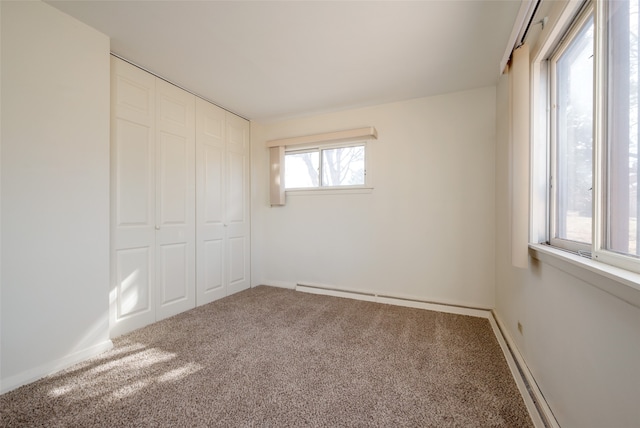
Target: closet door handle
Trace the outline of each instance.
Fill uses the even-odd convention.
[[[160,230],[160,226],[155,226],[155,230]]]

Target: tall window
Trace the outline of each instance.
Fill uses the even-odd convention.
[[[552,74],[552,131],[553,165],[551,183],[553,197],[552,202],[552,241],[555,245],[576,250],[590,250],[592,231],[592,196],[593,180],[592,169],[593,147],[593,85],[594,29],[592,13],[590,9],[576,24],[551,60]]]
[[[638,178],[639,167],[638,156],[638,122],[639,118],[638,99],[639,92],[638,83],[639,71],[638,28],[639,24],[638,1],[612,1],[606,3],[607,30],[606,83],[607,100],[606,165],[605,169],[606,185],[605,197],[606,209],[604,247],[616,253],[637,257],[640,253],[638,220],[640,212]]]
[[[638,30],[640,26],[639,0],[618,0],[586,3],[548,59],[549,115],[550,130],[549,223],[549,241],[552,245],[575,251],[607,263],[640,272],[640,188],[638,180],[640,173],[639,150],[640,122],[640,43]]]

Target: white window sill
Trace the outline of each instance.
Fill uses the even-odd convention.
[[[369,194],[373,192],[373,187],[358,187],[338,188],[332,187],[334,188],[324,188],[302,189],[294,189],[286,190],[287,196],[305,196],[332,195],[357,194]]]
[[[604,291],[640,309],[640,274],[632,272],[596,261],[562,250],[544,244],[529,244],[529,254],[535,259],[555,267]]]

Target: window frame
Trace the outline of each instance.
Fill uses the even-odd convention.
[[[334,191],[341,191],[365,189],[372,189],[369,169],[370,157],[370,146],[367,140],[355,140],[357,141],[324,143],[317,144],[301,145],[286,147],[284,151],[284,168],[286,177],[286,158],[287,154],[303,153],[318,152],[319,156],[318,171],[318,186],[302,187],[287,187],[286,180],[284,182],[285,193],[319,192]],[[328,150],[346,148],[350,147],[363,147],[364,151],[364,180],[363,184],[350,185],[326,186],[322,184],[323,180],[323,151]]]
[[[594,59],[596,46],[595,40],[596,24],[595,10],[593,4],[588,1],[572,21],[569,28],[546,60],[548,69],[546,74],[548,89],[548,115],[547,119],[550,128],[548,137],[549,155],[549,165],[547,179],[549,189],[548,202],[549,206],[547,223],[549,228],[547,238],[549,245],[582,254],[588,254],[592,252],[594,239],[593,234],[593,225],[596,221],[593,207],[594,191],[592,191],[592,221],[591,243],[586,243],[558,237],[558,216],[559,212],[558,191],[558,127],[556,110],[558,105],[557,95],[558,91],[557,72],[557,63],[567,51],[575,39],[580,33],[591,17],[593,17],[594,33]],[[595,189],[593,171],[592,173],[592,189]],[[595,147],[596,142],[594,137],[591,144]],[[592,154],[592,165],[596,163]],[[593,112],[596,108],[594,99]]]
[[[319,191],[328,192],[336,191],[340,193],[354,193],[369,192],[373,190],[369,165],[372,151],[369,141],[378,139],[378,134],[376,128],[372,126],[363,127],[323,133],[275,139],[266,141],[266,146],[269,152],[269,201],[271,207],[286,205],[285,174],[285,150],[295,146],[300,148],[320,145],[325,146],[330,144],[339,143],[343,145],[349,142],[365,142],[367,176],[366,181],[368,187],[349,188],[339,187],[335,189],[311,188],[307,190],[296,191],[292,190],[288,191],[291,196],[297,192],[310,192],[317,195]]]
[[[569,4],[556,16],[557,20],[548,33],[544,35],[531,62],[532,68],[532,120],[535,125],[532,129],[532,151],[531,224],[531,239],[557,249],[571,252],[611,267],[602,269],[621,269],[635,275],[640,273],[640,258],[606,249],[606,240],[608,207],[607,192],[608,115],[607,70],[608,28],[607,5],[604,1],[588,0],[578,4]],[[554,177],[556,173],[555,154],[553,96],[555,90],[553,81],[552,58],[556,57],[560,49],[568,45],[567,39],[575,37],[591,14],[593,15],[594,33],[593,109],[592,200],[592,221],[591,244],[582,244],[555,238],[557,213]],[[539,248],[534,243],[532,248]]]
[[[593,248],[592,259],[636,273],[640,273],[640,258],[620,253],[606,248],[607,232],[609,225],[604,223],[608,221],[608,200],[606,192],[608,187],[608,125],[608,103],[609,97],[607,84],[609,75],[608,65],[608,57],[601,55],[599,59],[595,62],[594,79],[595,107],[594,116],[594,141],[599,142],[594,148],[594,216],[597,210],[598,222],[594,223],[593,238]],[[606,1],[597,1],[595,9],[596,28],[595,37],[595,46],[594,51],[601,53],[607,51],[608,43],[607,24],[609,20]]]
[[[321,155],[320,151],[318,147],[295,147],[288,150],[285,148],[284,155],[284,163],[285,179],[284,184],[285,192],[293,190],[305,190],[314,189],[320,186],[320,182],[321,178],[320,176],[321,166]],[[317,171],[318,175],[317,179],[318,181],[318,186],[298,187],[287,187],[286,178],[286,163],[287,155],[303,154],[308,153],[315,153],[318,152],[318,167]]]

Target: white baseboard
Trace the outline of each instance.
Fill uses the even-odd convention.
[[[422,297],[413,295],[397,293],[381,293],[378,291],[363,289],[354,289],[343,287],[337,287],[307,282],[294,284],[294,288],[299,291],[321,294],[323,291],[330,291],[338,293],[348,293],[344,297],[357,298],[353,295],[363,296],[359,300],[378,301],[385,299],[395,300],[397,302],[391,304],[402,306],[407,306],[411,303],[415,303],[431,305],[436,305],[433,307],[439,307],[438,311],[444,312],[459,313],[453,312],[456,308],[486,311],[491,311],[490,307],[472,303],[459,301],[442,299],[426,300]],[[480,314],[476,316],[485,317]]]
[[[293,289],[297,288],[295,283],[280,281],[271,280],[268,280],[261,282],[261,285],[264,285],[272,287],[289,289]]]
[[[55,373],[113,348],[112,340],[108,340],[90,347],[73,353],[61,358],[22,372],[4,379],[0,380],[0,394],[3,394],[19,387],[35,381]]]
[[[368,292],[354,291],[317,285],[303,284],[297,284],[295,289],[302,292],[346,298],[414,308],[484,318],[488,320],[504,355],[515,382],[526,406],[535,428],[560,428],[551,411],[539,390],[523,359],[513,344],[511,339],[503,328],[499,328],[499,321],[493,311],[489,309],[450,305],[445,303],[431,302],[394,296],[383,296]]]
[[[546,426],[553,428],[560,428],[560,426],[537,384],[537,383],[515,343],[502,321],[495,311],[492,311],[492,317],[496,326],[493,328],[498,330],[496,336],[503,340],[508,353],[512,356],[511,360],[516,361],[521,373],[518,377],[526,381],[528,385],[528,389],[529,393],[527,395],[531,400],[535,400],[534,405],[537,409],[537,413],[542,415]]]

